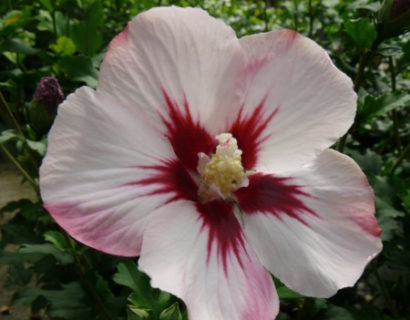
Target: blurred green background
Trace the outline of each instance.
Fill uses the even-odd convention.
[[[135,260],[108,256],[85,247],[68,237],[42,208],[38,193],[38,168],[46,151],[47,133],[56,111],[47,112],[44,101],[32,98],[39,80],[45,76],[57,77],[65,97],[82,85],[96,87],[99,67],[110,40],[123,29],[127,21],[139,13],[155,6],[175,5],[200,7],[229,24],[239,36],[284,28],[293,29],[313,39],[328,51],[334,63],[352,78],[358,97],[358,111],[353,128],[334,147],[354,158],[366,174],[375,192],[377,218],[382,229],[383,251],[368,267],[355,287],[344,289],[330,299],[317,299],[300,296],[275,280],[281,302],[281,312],[277,319],[374,320],[408,319],[410,308],[410,126],[409,64],[410,48],[408,26],[410,20],[409,1],[331,0],[256,1],[227,0],[157,1],[117,0],[1,0],[0,5],[0,229],[0,297],[0,318],[9,319],[164,319],[187,319],[184,303],[168,294],[150,288],[148,278],[137,270]]]

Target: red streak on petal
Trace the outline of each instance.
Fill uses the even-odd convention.
[[[141,243],[138,239],[139,234],[131,236],[129,232],[116,232],[119,230],[125,230],[126,223],[124,221],[125,216],[117,212],[115,207],[97,206],[91,206],[92,200],[88,202],[83,202],[61,201],[43,204],[44,208],[49,212],[57,224],[77,240],[89,246],[106,253],[123,256],[136,256],[140,254]]]
[[[244,116],[243,113],[243,107],[240,111],[229,132],[237,139],[239,149],[243,150],[242,159],[242,164],[246,170],[250,170],[254,168],[257,162],[257,155],[263,142],[269,137],[269,134],[263,134],[267,126],[278,111],[279,107],[275,108],[272,112],[266,113],[263,109],[267,96],[265,96],[259,104],[255,107],[250,115]]]
[[[228,266],[227,261],[232,253],[242,267],[242,261],[240,256],[241,252],[246,252],[242,228],[237,219],[234,213],[232,204],[224,201],[216,201],[205,203],[199,203],[197,196],[197,186],[181,162],[177,160],[170,161],[164,161],[160,165],[140,167],[146,170],[152,171],[152,176],[138,181],[130,183],[126,185],[145,186],[153,186],[153,188],[145,194],[145,196],[169,194],[169,197],[163,202],[166,204],[180,200],[189,200],[194,202],[202,224],[201,230],[208,233],[207,253],[209,262],[212,252],[216,247],[218,261],[223,266],[226,276],[228,276]]]
[[[357,224],[362,228],[362,230],[375,237],[380,237],[382,231],[378,224],[377,220],[374,213],[375,211],[374,202],[374,198],[372,190],[366,177],[363,177],[363,187],[368,190],[370,190],[370,194],[366,202],[370,206],[368,210],[364,210],[358,214],[357,209],[350,209],[347,205],[344,209],[344,213],[352,219]]]
[[[279,219],[284,215],[297,220],[306,225],[306,223],[303,219],[303,214],[317,215],[314,211],[307,207],[304,202],[299,198],[304,197],[310,197],[310,195],[301,190],[302,186],[289,184],[289,178],[276,177],[272,175],[266,175],[257,173],[249,176],[249,186],[246,188],[242,188],[236,191],[235,194],[241,208],[245,214],[255,214],[260,213],[273,215]]]
[[[284,29],[277,32],[284,33],[287,37],[288,42],[285,42],[285,47],[286,51],[290,50],[295,40],[299,34],[296,31],[288,29]]]
[[[112,55],[113,50],[120,47],[125,47],[129,44],[128,43],[129,23],[128,22],[125,28],[124,28],[122,32],[121,32],[113,38],[114,39],[110,42],[109,47],[106,53],[105,58],[106,59],[110,59]]]
[[[378,224],[377,220],[374,215],[372,216],[362,216],[352,215],[352,219],[362,228],[362,230],[373,236],[379,238],[382,232],[382,231]]]
[[[154,195],[169,194],[170,196],[164,204],[170,203],[179,200],[188,200],[197,201],[197,186],[189,174],[180,161],[176,160],[170,160],[168,161],[163,161],[161,164],[152,166],[142,166],[141,168],[152,172],[152,176],[141,180],[129,183],[126,185],[155,186],[152,190],[148,191],[145,195]]]
[[[202,220],[202,230],[206,230],[208,233],[208,243],[207,245],[208,263],[214,246],[215,244],[216,246],[218,262],[222,263],[226,277],[228,274],[228,269],[227,260],[231,254],[234,254],[239,264],[243,269],[243,264],[240,255],[240,249],[245,250],[245,240],[242,228],[234,214],[233,205],[227,202],[221,201],[215,201],[202,204],[198,203],[196,206]]]
[[[216,140],[201,126],[199,122],[195,122],[192,117],[187,99],[184,97],[184,113],[175,101],[172,101],[168,94],[163,89],[163,93],[168,109],[168,119],[162,118],[164,123],[168,130],[166,136],[169,140],[173,148],[175,153],[178,158],[186,168],[195,171],[198,163],[198,153],[201,152],[208,154],[214,151],[216,147]]]

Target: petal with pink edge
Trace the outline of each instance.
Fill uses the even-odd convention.
[[[154,114],[159,113],[164,117],[168,117],[169,109],[163,94],[163,89],[175,101],[175,105],[183,107],[186,101],[189,105],[191,114],[195,122],[200,119],[202,123],[208,123],[210,128],[217,126],[215,122],[224,123],[224,114],[230,112],[224,107],[233,103],[240,93],[235,91],[233,78],[236,71],[243,62],[239,42],[233,30],[221,21],[209,16],[207,12],[197,8],[162,7],[152,9],[140,14],[130,21],[124,31],[112,41],[101,68],[100,76],[97,90],[106,91],[116,95],[120,100],[130,101],[144,106]]]
[[[237,87],[245,87],[242,105],[235,106],[240,112],[232,122],[230,131],[236,138],[243,153],[244,168],[251,169],[256,167],[257,171],[264,171],[280,173],[313,161],[316,156],[331,145],[346,132],[353,122],[356,109],[356,95],[353,90],[351,80],[334,66],[325,50],[312,41],[290,30],[279,30],[273,32],[249,36],[240,39],[241,48],[247,56],[247,62],[237,77]]]
[[[58,115],[49,135],[48,151],[40,169],[40,188],[45,207],[59,224],[78,240],[92,247],[111,254],[134,256],[139,254],[142,233],[146,215],[165,202],[170,195],[164,194],[151,195],[153,186],[134,183],[151,177],[152,172],[141,166],[156,165],[160,159],[166,159],[173,156],[172,148],[159,130],[163,123],[154,123],[137,105],[126,104],[104,92],[97,92],[89,88],[82,88],[69,96],[59,108]]]
[[[158,210],[151,216],[147,230],[144,234],[141,255],[139,262],[139,268],[150,276],[152,286],[169,292],[179,297],[186,303],[190,319],[201,320],[222,320],[226,319],[251,320],[263,320],[274,319],[278,312],[278,298],[270,275],[262,266],[252,250],[248,245],[240,225],[235,216],[230,205],[222,203],[199,205],[186,201],[173,203]]]
[[[334,294],[338,289],[354,285],[363,272],[366,264],[381,251],[380,230],[374,215],[373,193],[363,173],[352,159],[335,151],[327,150],[322,153],[314,163],[300,171],[292,174],[292,178],[282,178],[270,175],[260,175],[250,176],[250,184],[248,188],[241,189],[236,193],[240,206],[244,213],[244,228],[249,241],[264,265],[269,270],[290,288],[307,296],[328,297]]]

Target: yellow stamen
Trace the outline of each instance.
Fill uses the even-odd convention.
[[[242,151],[238,147],[236,139],[229,133],[224,133],[217,136],[216,137],[219,143],[216,149],[216,153],[208,156],[200,152],[199,156],[198,171],[201,177],[201,181],[198,192],[199,196],[202,201],[210,201],[220,198],[225,199],[230,198],[232,192],[241,187],[247,186],[248,180],[241,162]]]

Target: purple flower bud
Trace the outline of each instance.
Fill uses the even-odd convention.
[[[379,32],[382,38],[385,39],[393,37],[401,34],[405,32],[409,29],[410,25],[410,0],[384,0],[381,7],[378,15],[379,25]]]
[[[64,98],[64,96],[57,79],[53,77],[42,77],[38,83],[33,98],[34,102],[42,102],[45,108],[49,115],[53,115],[55,112],[59,103],[61,103]]]
[[[394,0],[392,4],[391,10],[390,13],[390,19],[394,19],[398,17],[410,9],[410,0]]]

